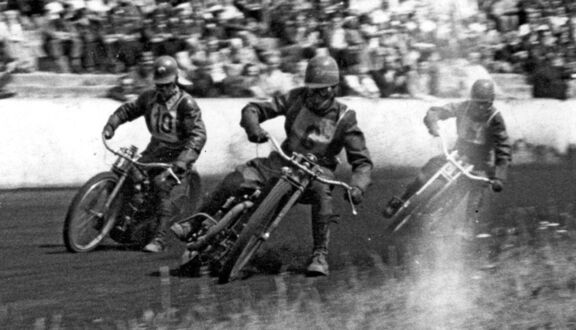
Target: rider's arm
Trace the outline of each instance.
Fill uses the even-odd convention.
[[[176,161],[187,167],[196,161],[205,144],[207,135],[206,132],[206,128],[202,118],[201,111],[196,102],[190,97],[185,97],[181,102],[178,107],[179,120],[178,125],[180,125],[179,130],[181,135],[186,141],[184,150],[180,154]]]
[[[445,120],[450,118],[455,117],[460,108],[462,108],[461,104],[457,103],[450,103],[443,106],[436,106],[430,107],[426,114],[424,118],[424,123],[430,132],[437,131],[438,130],[437,123],[440,120]]]
[[[494,144],[494,152],[495,170],[494,177],[503,181],[507,179],[507,170],[511,161],[511,148],[504,120],[500,113],[498,112],[490,122],[491,138]]]
[[[242,110],[240,125],[249,133],[258,129],[260,123],[286,113],[289,104],[288,100],[290,97],[292,92],[274,97],[269,101],[259,102],[249,102]]]
[[[371,174],[373,167],[373,163],[371,159],[369,151],[367,148],[364,135],[357,123],[356,114],[354,111],[348,111],[342,121],[343,129],[343,140],[348,162],[352,167],[352,171],[351,186],[358,186],[364,193],[371,183]]]
[[[140,95],[136,100],[125,103],[118,108],[109,118],[107,124],[111,126],[114,130],[123,123],[134,120],[140,116],[144,115],[146,109],[146,105],[151,96],[152,91],[148,91]]]

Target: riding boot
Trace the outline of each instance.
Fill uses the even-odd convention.
[[[158,220],[155,237],[153,238],[151,242],[144,247],[144,251],[156,253],[157,252],[162,252],[166,250],[166,243],[165,238],[168,225],[174,214],[174,209],[170,195],[172,190],[177,183],[171,180],[163,182],[156,183],[157,191],[156,195],[157,207],[156,215]]]
[[[307,268],[306,274],[309,276],[327,276],[329,273],[329,267],[326,259],[328,254],[328,248],[330,232],[329,227],[330,223],[332,220],[332,216],[320,216],[316,219],[313,219],[312,224],[313,245],[314,247],[310,262]]]
[[[205,196],[199,209],[198,213],[205,213],[212,216],[218,211],[229,197],[234,195],[238,192],[243,181],[243,178],[241,174],[237,172],[233,172],[226,177],[224,179],[213,192]],[[198,232],[201,228],[204,217],[194,217],[188,221],[174,223],[170,228],[170,229],[177,238],[183,241],[187,241],[194,233]]]

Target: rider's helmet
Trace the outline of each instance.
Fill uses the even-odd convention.
[[[316,56],[310,60],[307,66],[305,74],[305,86],[309,88],[322,88],[334,86],[338,84],[340,80],[338,66],[335,60],[329,56],[319,55],[321,56]]]
[[[173,57],[169,56],[161,56],[154,61],[153,79],[155,84],[166,84],[170,83],[175,82],[178,74],[178,67],[176,61]]]
[[[491,80],[485,79],[480,79],[475,81],[471,89],[471,100],[484,103],[492,103],[495,98],[495,88],[494,84]]]

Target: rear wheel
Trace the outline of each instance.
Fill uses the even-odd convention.
[[[292,190],[293,186],[288,182],[280,180],[263,200],[250,217],[245,227],[241,232],[239,237],[226,258],[219,272],[219,276],[218,283],[223,284],[240,277],[242,269],[249,263],[251,259],[266,239],[262,236],[268,228],[269,221],[270,222],[282,203]]]
[[[117,175],[111,172],[104,172],[95,176],[83,185],[73,199],[67,213],[64,225],[63,234],[64,243],[68,251],[73,252],[87,252],[91,251],[97,247],[111,230],[121,209],[121,194],[117,196],[108,209],[105,206],[119,179]]]

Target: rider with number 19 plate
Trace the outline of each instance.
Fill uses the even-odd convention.
[[[470,164],[474,165],[475,170],[485,171],[492,180],[492,191],[501,192],[507,175],[507,169],[511,159],[510,146],[505,124],[502,116],[493,105],[495,97],[495,88],[492,81],[484,79],[479,79],[472,86],[470,100],[456,103],[451,103],[441,107],[431,107],[423,120],[431,135],[439,136],[438,120],[445,120],[451,118],[456,118],[457,135],[456,149],[460,155],[465,156]],[[444,163],[444,156],[438,156],[431,159],[422,169],[420,174],[407,188],[401,198],[393,197],[383,212],[384,217],[391,218],[413,194],[417,192],[423,185]],[[467,214],[478,214],[472,210],[478,210],[484,189],[472,189],[473,196],[469,201]],[[494,166],[490,164],[493,157]]]
[[[287,138],[282,144],[283,151],[289,155],[295,152],[315,155],[323,171],[322,176],[334,179],[334,172],[338,164],[337,156],[344,148],[353,172],[351,181],[352,191],[352,201],[356,204],[361,203],[365,192],[371,181],[371,173],[373,166],[365,141],[364,135],[358,126],[355,112],[335,99],[336,89],[339,82],[339,70],[334,58],[327,56],[315,56],[308,64],[305,76],[305,86],[294,89],[283,95],[277,96],[268,102],[251,102],[242,109],[241,125],[247,133],[249,141],[256,143],[265,143],[268,139],[266,132],[261,128],[260,123],[278,116],[286,116],[284,127]],[[200,208],[200,212],[214,214],[228,197],[235,194],[244,187],[261,187],[282,175],[280,170],[286,163],[275,150],[266,158],[256,158],[239,167],[225,178]],[[306,273],[311,276],[328,274],[328,266],[326,259],[328,248],[329,226],[336,218],[333,208],[332,192],[329,186],[314,181],[304,194],[301,202],[312,204],[312,218],[313,254]],[[185,225],[177,223],[171,229],[180,238],[184,240],[200,228],[199,222]]]
[[[187,171],[193,171],[192,166],[197,159],[206,141],[206,129],[201,115],[201,111],[194,99],[178,86],[178,68],[175,59],[169,56],[161,56],[154,61],[153,75],[155,89],[145,91],[135,101],[126,103],[119,107],[109,118],[104,128],[103,133],[106,140],[112,138],[117,127],[124,123],[144,116],[148,129],[152,135],[151,140],[139,161],[144,163],[157,162],[173,163],[173,172],[179,177],[183,177]],[[172,210],[170,198],[171,191],[176,185],[175,179],[170,176],[167,169],[158,173],[153,173],[153,186],[156,192],[156,215],[158,219],[158,227],[155,238],[143,248],[145,252],[160,252],[165,250],[165,235]]]

